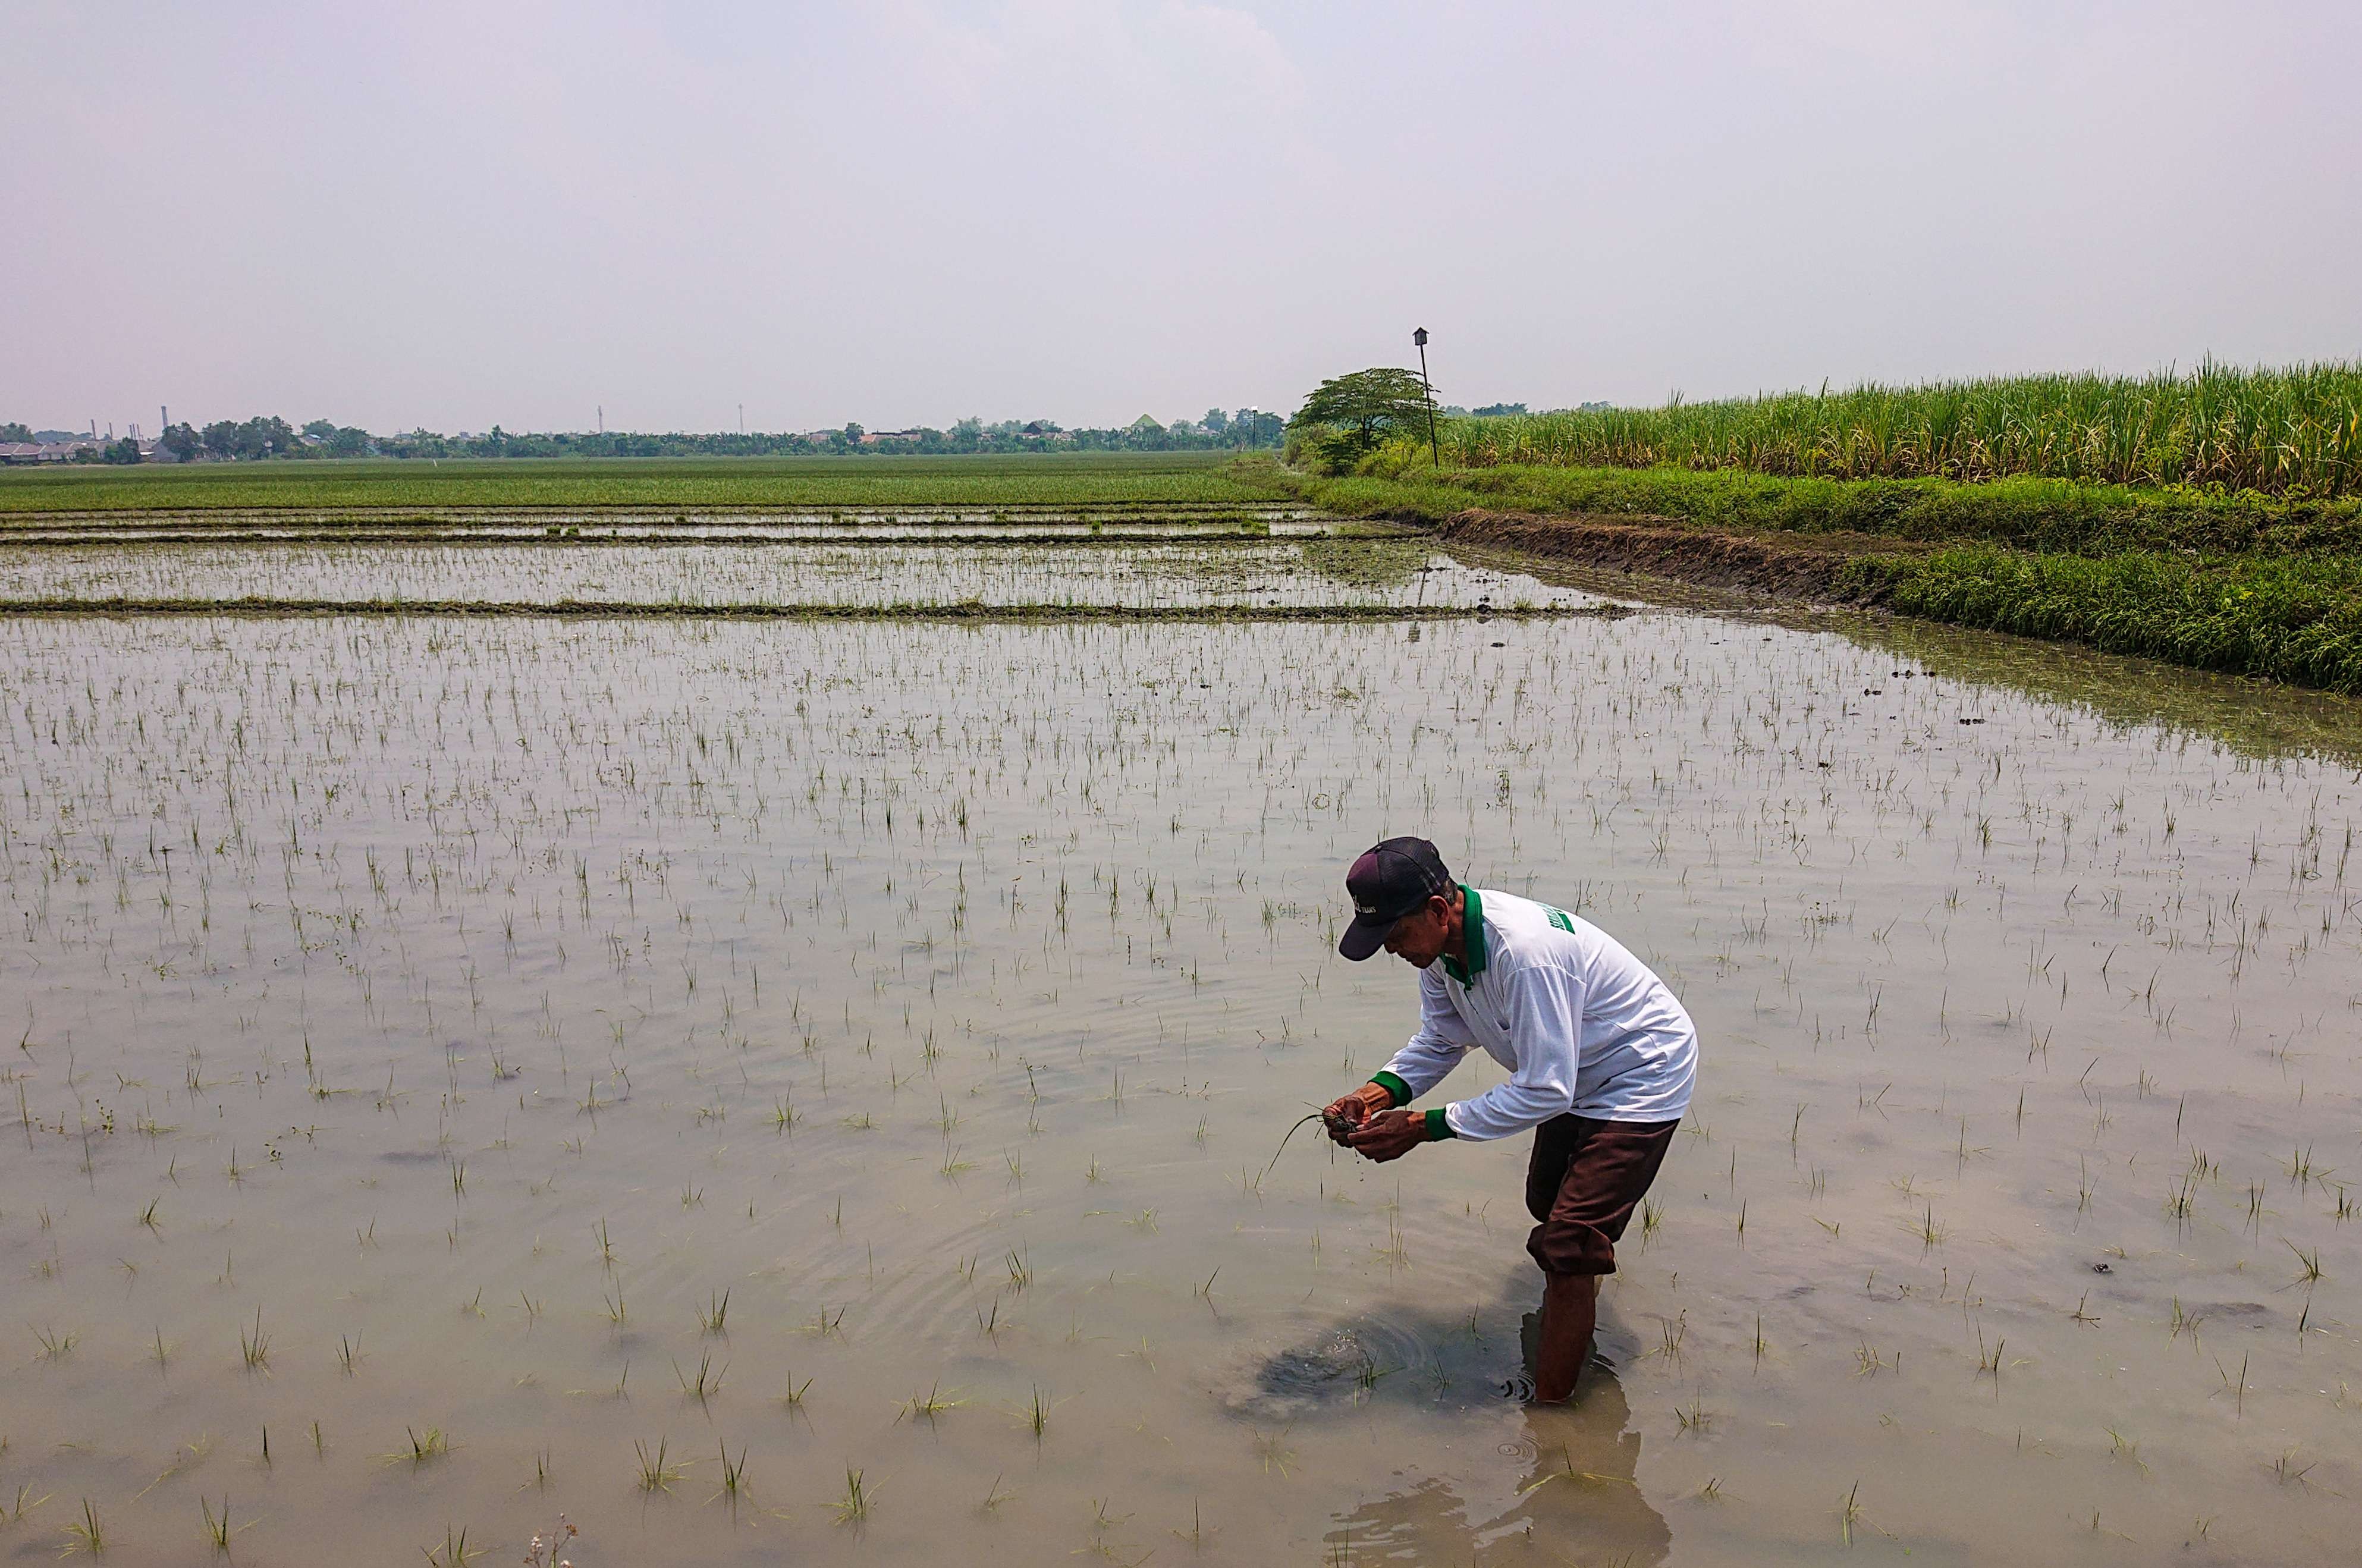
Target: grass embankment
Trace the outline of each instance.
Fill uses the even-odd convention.
[[[1197,453],[876,458],[288,461],[124,468],[0,469],[0,514],[106,512],[402,508],[430,513],[454,509],[634,509],[665,511],[918,506],[1062,507],[1153,504],[1240,504],[1270,498],[1268,490],[1246,485],[1231,473],[1229,453]]]
[[[2362,498],[2323,499],[2175,487],[2088,485],[2047,479],[1844,480],[1776,477],[1738,471],[1507,465],[1440,470],[1408,466],[1402,453],[1385,452],[1366,474],[1330,478],[1280,472],[1299,496],[1334,513],[1440,525],[1444,534],[1601,564],[1884,608],[1961,625],[2038,636],[2214,670],[2362,694]],[[1517,524],[1498,514],[1525,514],[1543,521]]]

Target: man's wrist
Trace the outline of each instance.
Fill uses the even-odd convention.
[[[1445,1108],[1438,1107],[1428,1110],[1422,1115],[1427,1141],[1438,1141],[1456,1136],[1449,1122]]]
[[[1369,1083],[1385,1090],[1390,1099],[1389,1109],[1407,1104],[1415,1096],[1406,1080],[1390,1071],[1381,1070],[1371,1077]]]

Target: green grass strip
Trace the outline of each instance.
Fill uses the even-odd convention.
[[[1727,470],[1503,466],[1485,469],[1406,469],[1395,475],[1367,474],[1326,478],[1273,469],[1276,478],[1314,505],[1346,515],[1435,524],[1467,509],[1642,517],[1751,531],[1866,534],[1926,543],[1978,539],[2052,553],[2104,554],[2134,549],[2191,549],[2204,552],[2293,553],[2362,549],[2362,501],[2277,500],[2252,492],[2216,493],[2191,488],[2136,488],[2022,478],[1971,484],[1939,479],[1849,480],[1781,478]]]
[[[1839,589],[1899,612],[1965,626],[2074,643],[2109,652],[2161,659],[2200,669],[2275,679],[2362,696],[2362,563],[2348,558],[2257,558],[2202,561],[2152,551],[2098,558],[2026,554],[1987,545],[1961,545],[1921,556],[1870,555],[1850,559],[1839,571]]]

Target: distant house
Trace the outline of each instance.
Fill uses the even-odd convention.
[[[13,464],[71,461],[84,454],[95,457],[103,443],[86,436],[73,436],[58,440],[44,439],[30,443],[0,443],[0,463]],[[44,437],[57,433],[41,432]]]
[[[865,431],[859,438],[860,444],[866,446],[893,441],[918,441],[922,437],[922,432],[916,429],[894,431]]]

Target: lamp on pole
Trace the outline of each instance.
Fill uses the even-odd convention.
[[[1418,350],[1421,368],[1421,376],[1429,428],[1431,463],[1440,469],[1440,453],[1437,443],[1434,406],[1431,385],[1428,376],[1425,349],[1429,337],[1428,330],[1421,326],[1414,329],[1414,342]]]

